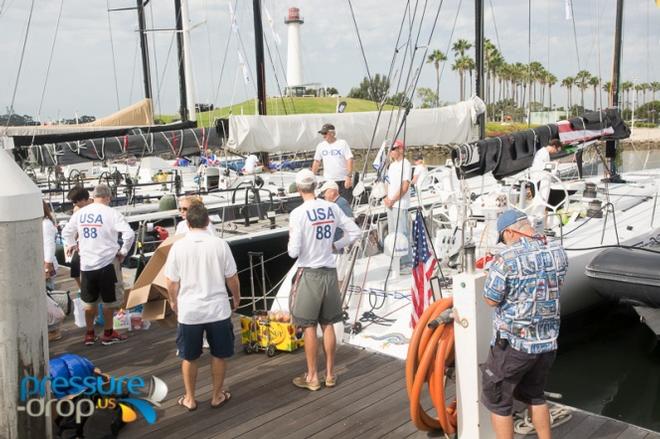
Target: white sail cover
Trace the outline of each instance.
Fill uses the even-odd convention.
[[[318,133],[323,124],[330,123],[336,127],[337,137],[346,140],[351,148],[365,149],[370,147],[373,132],[377,122],[378,112],[370,112],[311,114],[284,116],[241,115],[229,117],[229,130],[228,147],[242,153],[255,152],[281,153],[288,152],[312,151],[322,139]],[[476,140],[478,136],[475,127],[477,116],[485,111],[485,105],[477,96],[469,100],[445,107],[430,109],[412,109],[408,115],[405,130],[406,145],[413,146],[444,144],[459,144]],[[399,110],[382,112],[373,142],[375,148],[387,139],[392,141],[397,129],[395,123]],[[403,139],[403,132],[398,136]]]

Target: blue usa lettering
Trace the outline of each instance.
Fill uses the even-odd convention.
[[[308,210],[306,212],[308,219],[312,222],[320,220],[332,219],[333,220],[335,219],[335,215],[330,207],[326,208],[320,208],[322,207],[314,209]]]
[[[101,214],[94,216],[94,214],[90,213],[87,214],[83,213],[79,215],[79,222],[82,224],[103,224],[103,219]]]

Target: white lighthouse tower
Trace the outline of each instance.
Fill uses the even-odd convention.
[[[296,7],[290,7],[288,10],[288,15],[284,22],[288,27],[288,40],[287,63],[287,82],[289,93],[293,93],[296,87],[300,87],[303,85],[302,62],[302,58],[300,38],[300,27],[304,22],[300,15],[300,10]]]

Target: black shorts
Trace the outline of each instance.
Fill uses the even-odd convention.
[[[481,366],[482,372],[482,402],[491,412],[501,416],[512,416],[514,398],[528,405],[540,405],[545,403],[544,391],[548,374],[556,355],[556,351],[539,354],[529,354],[514,349],[507,343],[504,349],[498,345],[492,346],[486,363]]]
[[[193,361],[199,358],[202,352],[203,336],[205,332],[210,348],[211,355],[217,358],[230,358],[234,353],[234,338],[233,325],[230,318],[214,322],[201,324],[185,324],[179,323],[177,327],[177,336],[176,341],[179,358],[189,361]]]
[[[80,265],[80,258],[78,252],[74,252],[70,263],[70,277],[73,278],[78,278],[81,276]]]
[[[86,271],[81,271],[81,296],[82,301],[88,304],[93,304],[99,301],[100,298],[103,303],[111,303],[116,302],[117,298],[115,292],[117,278],[114,265],[112,263],[104,267],[96,270]]]

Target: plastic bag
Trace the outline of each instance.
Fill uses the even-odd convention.
[[[47,324],[49,328],[59,325],[65,317],[65,315],[63,311],[53,299],[48,296],[46,297],[47,305],[47,312],[48,316],[47,320]]]
[[[85,306],[81,299],[78,297],[73,300],[74,308],[74,322],[77,327],[82,328],[86,328],[85,311]]]
[[[131,321],[130,314],[123,310],[120,310],[114,313],[113,322],[113,330],[131,330]]]

